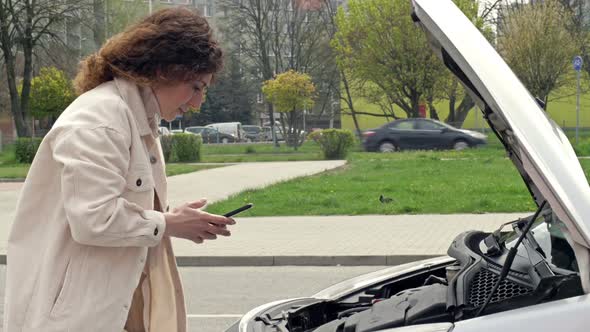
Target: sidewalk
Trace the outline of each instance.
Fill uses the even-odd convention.
[[[346,216],[266,217],[236,218],[237,224],[230,227],[233,236],[226,238],[219,238],[201,245],[194,244],[188,241],[175,239],[173,243],[179,264],[191,266],[234,266],[311,265],[396,265],[412,261],[444,255],[454,238],[460,233],[467,230],[492,231],[505,222],[529,215],[532,213],[512,213],[510,214],[491,214],[417,215],[402,215],[386,216],[380,215]]]
[[[172,240],[179,265],[200,266],[341,265],[393,265],[420,259],[443,255],[456,235],[466,230],[492,230],[502,223],[531,214],[527,213],[510,214],[448,215],[342,216],[272,217],[236,218],[237,224],[231,226],[232,236],[199,244],[177,239]],[[258,188],[297,177],[314,174],[344,165],[345,161],[306,161],[294,162],[245,163],[169,177],[169,206],[174,206],[206,196],[209,202],[214,202],[247,189]],[[9,229],[14,217],[14,209],[21,184],[11,183],[0,183],[0,220],[5,220],[0,225],[0,263],[5,264],[6,243]]]

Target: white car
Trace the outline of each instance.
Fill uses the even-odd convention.
[[[206,127],[213,128],[220,132],[220,133],[224,133],[233,136],[237,141],[242,142],[246,142],[246,133],[242,128],[242,124],[239,122],[224,122],[220,123],[214,123],[206,125]]]
[[[158,129],[159,135],[164,136],[166,136],[171,135],[171,134],[168,128],[163,126],[159,126]]]
[[[538,208],[534,215],[521,220],[507,220],[504,228],[511,232],[492,232],[468,231],[458,235],[449,245],[448,256],[394,267],[358,277],[333,286],[310,297],[276,301],[251,310],[227,330],[240,332],[303,331],[326,332],[419,332],[471,332],[494,331],[511,332],[590,331],[590,191],[590,187],[574,151],[564,133],[545,113],[496,51],[451,0],[413,0],[413,20],[424,29],[435,52],[470,92],[494,132],[503,144]]]

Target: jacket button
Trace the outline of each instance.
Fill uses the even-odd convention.
[[[155,164],[157,162],[157,158],[155,156],[151,156],[150,159],[151,164]]]
[[[159,232],[158,228],[156,227],[154,231],[154,236],[157,236]]]
[[[136,184],[138,187],[142,185],[142,180],[141,179],[137,179]]]

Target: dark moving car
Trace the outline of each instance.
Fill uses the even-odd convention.
[[[203,141],[203,143],[231,143],[236,142],[236,138],[232,135],[220,132],[214,128],[209,127],[195,126],[190,127],[186,127],[184,132],[189,132],[195,134],[201,134]]]
[[[406,149],[450,149],[461,150],[470,147],[486,144],[487,140],[486,135],[474,131],[459,129],[442,122],[430,119],[418,118],[413,118],[409,119],[401,119],[386,124],[379,128],[365,131],[363,134],[363,143],[366,150],[368,151],[391,152]]]

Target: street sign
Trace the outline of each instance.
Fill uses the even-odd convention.
[[[583,64],[583,60],[581,56],[575,56],[573,60],[573,64],[574,70],[579,72],[581,69]]]

